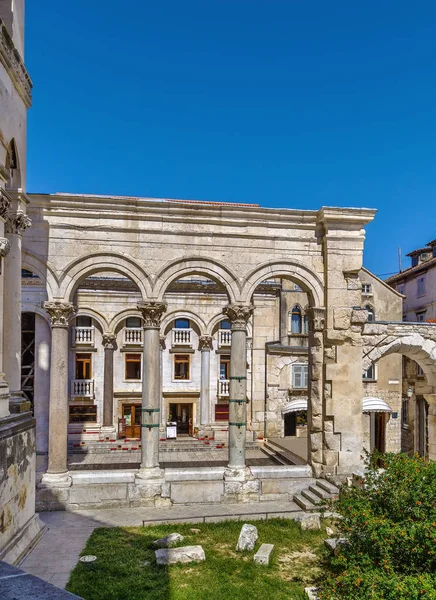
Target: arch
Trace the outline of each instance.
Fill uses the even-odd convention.
[[[430,386],[436,386],[436,342],[429,339],[425,339],[419,332],[412,335],[400,336],[396,339],[387,343],[376,345],[364,355],[362,365],[364,370],[368,369],[372,363],[378,362],[381,358],[390,354],[396,353],[404,355],[418,363],[424,372]]]
[[[236,276],[223,264],[213,259],[198,257],[187,257],[170,262],[164,266],[157,276],[152,296],[161,301],[169,285],[176,279],[186,276],[196,274],[205,276],[220,284],[224,285],[230,302],[235,302],[239,294],[239,287]]]
[[[128,278],[135,283],[144,301],[151,296],[151,285],[150,278],[140,265],[129,256],[116,252],[96,252],[75,259],[68,264],[64,269],[59,282],[59,288],[60,296],[67,301],[71,300],[79,284],[88,277],[96,273],[104,271],[112,271],[120,274]]]
[[[73,317],[84,316],[88,316],[95,320],[99,325],[103,334],[109,330],[109,326],[107,321],[105,317],[100,313],[94,309],[84,306],[79,306],[76,313]]]
[[[184,318],[188,319],[196,324],[201,336],[202,334],[203,336],[206,332],[207,327],[203,319],[192,311],[184,309],[177,309],[167,313],[166,313],[161,323],[161,330],[163,333],[173,320],[180,318]]]
[[[26,268],[36,274],[41,280],[41,284],[46,288],[48,300],[53,300],[57,295],[59,285],[55,270],[47,261],[26,249],[23,249],[22,254],[22,268]]]
[[[241,293],[241,302],[250,302],[256,287],[264,280],[270,278],[285,278],[290,279],[297,283],[303,290],[309,294],[309,304],[313,306],[322,307],[324,295],[322,282],[319,276],[306,267],[293,261],[268,261],[247,274]]]
[[[216,329],[220,322],[224,320],[226,321],[228,320],[224,314],[220,312],[210,319],[207,325],[206,330],[206,335],[214,335]],[[252,324],[250,319],[247,324],[247,338],[252,338]]]
[[[48,313],[41,307],[29,302],[23,302],[21,308],[21,313],[29,312],[30,313],[35,313],[42,317],[47,323],[50,327],[50,318]]]
[[[110,321],[108,325],[108,332],[112,332],[116,333],[118,330],[122,322],[129,317],[137,317],[142,320],[141,314],[138,309],[133,308],[129,308],[122,311],[116,314]]]

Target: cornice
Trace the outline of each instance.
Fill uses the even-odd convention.
[[[0,61],[4,66],[10,76],[15,88],[25,104],[26,108],[30,107],[32,103],[32,90],[33,84],[22,59],[11,38],[2,20],[0,18]]]

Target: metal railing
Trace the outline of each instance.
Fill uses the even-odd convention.
[[[94,346],[94,327],[73,327],[73,344],[78,345],[83,345]]]
[[[220,329],[218,333],[218,343],[219,347],[230,347],[231,345],[231,334],[232,336],[231,330],[224,329]]]
[[[172,344],[176,346],[192,346],[192,328],[173,328],[172,331]]]
[[[71,381],[71,397],[94,397],[94,379],[76,379]]]
[[[125,327],[124,330],[123,341],[124,345],[141,345],[143,342],[143,327]]]

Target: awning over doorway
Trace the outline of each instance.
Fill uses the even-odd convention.
[[[293,412],[303,411],[307,411],[308,407],[308,403],[307,399],[300,398],[289,402],[283,407],[283,414],[285,414]]]
[[[364,397],[362,403],[362,412],[370,413],[371,412],[392,412],[391,408],[383,399],[375,397]]]

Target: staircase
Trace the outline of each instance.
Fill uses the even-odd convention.
[[[323,479],[318,479],[314,484],[309,485],[308,489],[302,490],[302,492],[293,496],[293,501],[305,511],[312,511],[318,509],[323,505],[324,505],[326,500],[338,498],[339,490],[335,485]]]

